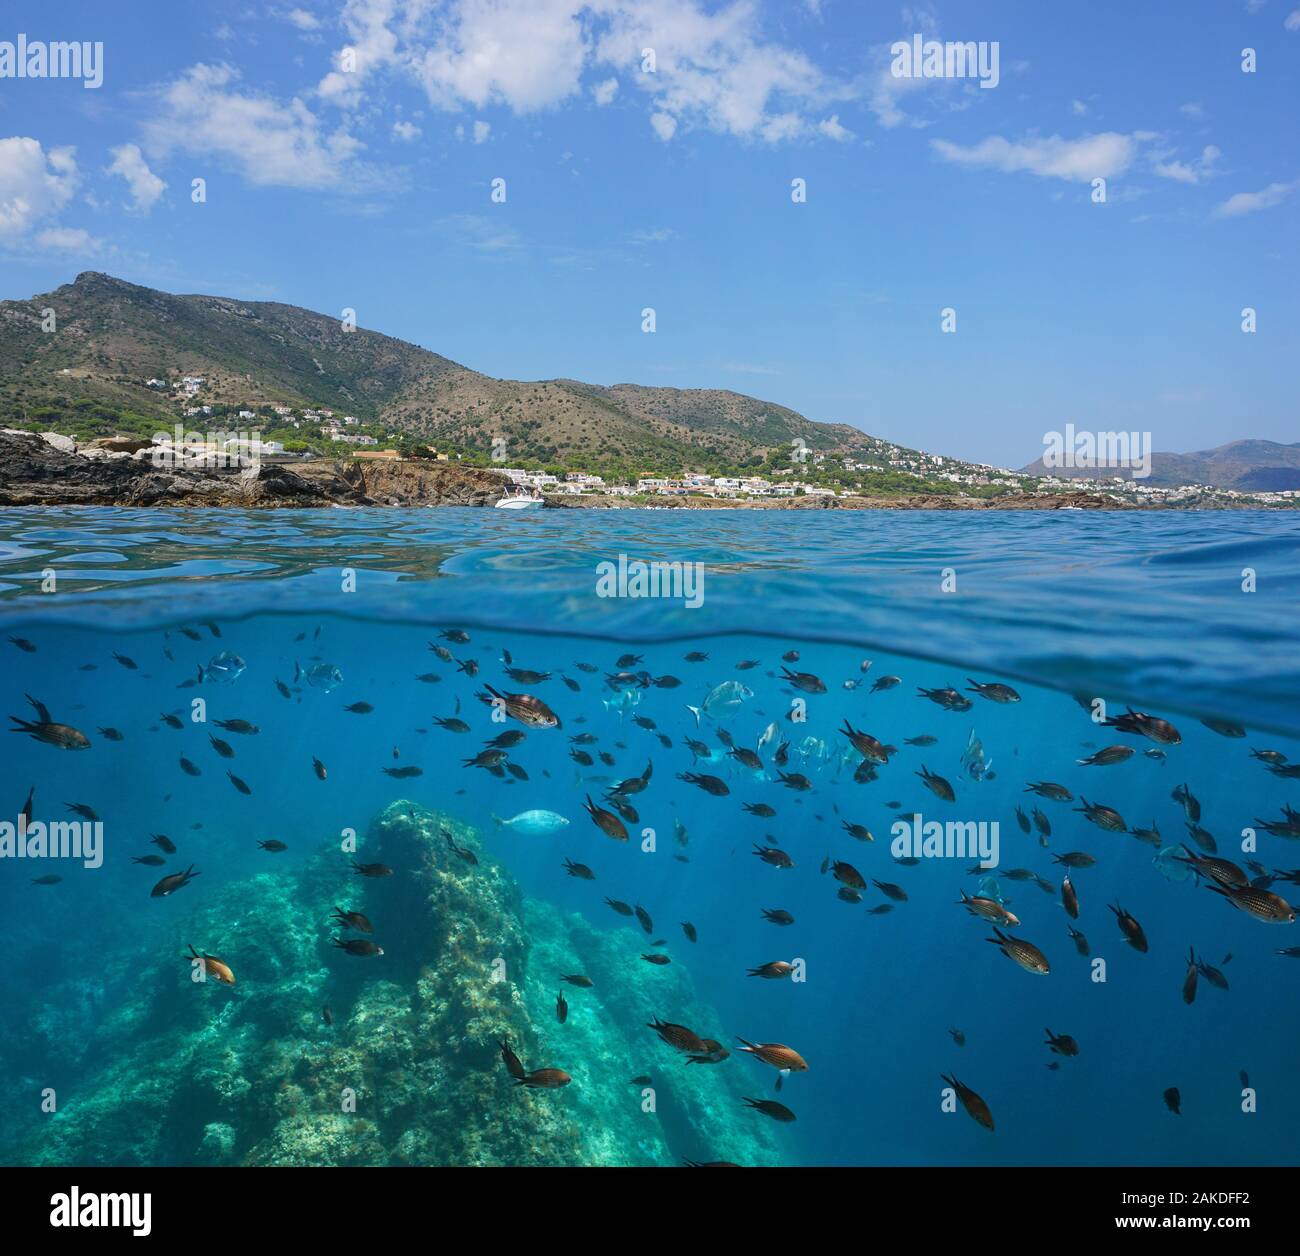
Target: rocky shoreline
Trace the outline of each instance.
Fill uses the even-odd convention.
[[[111,438],[80,446],[64,436],[0,430],[0,506],[93,505],[97,506],[311,508],[334,506],[492,506],[510,481],[502,473],[454,464],[408,460],[322,460],[287,463],[266,461],[246,468],[214,469],[197,466],[158,467],[153,464],[151,443],[142,440]]]
[[[502,472],[450,463],[402,459],[296,461],[292,463],[265,461],[252,467],[215,470],[200,466],[157,467],[149,441],[113,437],[81,445],[65,436],[0,429],[0,507],[68,505],[162,507],[318,508],[332,506],[492,506],[511,482]],[[755,501],[700,497],[656,499],[656,509],[820,510],[936,509],[941,510],[1126,510],[1145,509],[1114,497],[1086,492],[1013,494],[996,498],[961,498],[923,493],[894,497],[805,497]],[[613,509],[646,508],[643,502],[611,496],[559,495],[546,497],[547,507],[571,509]]]

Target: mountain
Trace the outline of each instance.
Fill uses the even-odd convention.
[[[769,449],[787,452],[798,439],[813,450],[878,454],[888,446],[847,425],[815,423],[778,404],[723,390],[684,390],[623,384],[605,387],[564,379],[529,382],[495,379],[413,344],[364,329],[345,330],[339,319],[284,304],[165,293],[89,271],[71,283],[27,301],[0,302],[0,422],[37,419],[54,424],[88,411],[158,418],[169,428],[179,416],[170,393],[145,386],[148,378],[205,377],[203,403],[329,408],[436,445],[487,450],[495,437],[506,437],[507,459],[635,465],[650,471],[757,464]],[[54,310],[56,331],[42,330],[43,310]]]
[[[1245,492],[1277,492],[1300,489],[1300,442],[1285,444],[1266,440],[1242,439],[1208,450],[1186,453],[1152,452],[1151,473],[1142,483],[1154,487],[1166,488],[1197,484]],[[1046,468],[1041,459],[1022,468],[1023,473],[1037,476],[1048,475],[1077,479],[1110,478],[1116,475],[1131,478],[1126,470],[1111,468]]]

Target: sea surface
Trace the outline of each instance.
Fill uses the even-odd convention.
[[[1300,926],[1300,695],[1300,523],[1288,513],[589,511],[438,510],[256,511],[21,510],[0,512],[0,710],[14,721],[0,760],[0,820],[13,828],[31,792],[33,821],[98,819],[103,862],[0,857],[0,951],[6,958],[0,1163],[1294,1164],[1300,1110]],[[686,564],[683,596],[644,596],[607,578],[621,561]],[[952,836],[996,833],[996,858],[895,845],[895,835],[935,820]],[[1029,971],[996,945],[995,923],[960,905],[964,894],[1019,921],[1001,933],[1031,943],[1051,971]],[[698,1063],[646,1026],[657,1017],[718,1044]],[[90,742],[71,750],[31,735],[39,706]],[[330,926],[327,907],[348,891],[374,932]],[[234,972],[233,987],[186,959],[191,944]],[[1269,923],[1246,910],[1238,885],[1285,918]],[[391,878],[351,871],[397,850]],[[767,1063],[744,1045],[780,1044],[796,1053]],[[187,867],[199,874],[170,894],[150,890]],[[1147,949],[1130,944],[1116,908],[1139,926]],[[383,955],[349,952],[333,940],[382,944]],[[794,968],[771,979],[749,972],[779,960]],[[499,1041],[523,1056],[520,1086]],[[592,987],[563,982],[584,961]],[[571,1079],[546,1088],[543,1067]]]

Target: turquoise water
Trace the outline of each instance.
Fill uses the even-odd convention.
[[[1300,1099],[1293,1063],[1298,1034],[1299,929],[1239,912],[1163,849],[1209,840],[1260,887],[1297,902],[1295,841],[1259,829],[1300,804],[1300,679],[1296,665],[1300,541],[1293,515],[566,511],[154,512],[44,510],[0,517],[0,631],[3,641],[5,713],[31,720],[28,693],[92,742],[72,752],[14,733],[0,769],[0,793],[13,820],[33,786],[35,819],[61,819],[84,803],[103,820],[103,867],[0,860],[0,918],[9,972],[0,1072],[18,1114],[0,1130],[0,1161],[680,1163],[1292,1163]],[[998,824],[999,866],[971,875],[972,858],[894,859],[890,825],[917,812],[926,820]],[[598,595],[599,564],[623,556],[703,565],[703,600]],[[986,943],[992,928],[956,905],[961,892],[1000,899],[1052,969],[1031,975]],[[346,955],[317,907],[346,892],[372,920],[383,957]],[[722,1063],[692,1066],[644,1026],[652,1018],[686,1024],[732,1049]],[[1178,728],[1176,745],[1098,725],[1080,700],[1162,716]],[[610,840],[583,810],[650,765],[643,790],[622,794],[630,841]],[[573,1080],[556,1091],[514,1086],[495,1044],[507,1032],[530,1068],[564,1068]],[[485,688],[540,697],[562,727],[530,728],[478,701]],[[231,966],[238,985],[194,984],[182,955],[191,941]],[[393,878],[353,878],[339,841],[347,828],[360,834],[359,861],[396,851]],[[944,1109],[944,1073],[983,1096],[997,1129]],[[739,1039],[792,1046],[810,1067],[787,1076],[739,1051]],[[896,748],[863,780],[843,721]],[[1161,835],[1156,844],[1088,822],[1081,796]],[[462,763],[510,730],[526,733],[494,771]],[[334,1088],[364,1074],[359,1117],[335,1117]],[[1072,922],[1059,894],[1067,851],[1096,859],[1069,872],[1081,905]],[[1150,941],[1145,954],[1124,943],[1109,903],[1133,913]],[[533,809],[567,819],[555,833],[497,824]],[[173,896],[149,897],[157,878],[192,865],[200,875]],[[1200,974],[1192,1003],[1183,998],[1190,946],[1227,988]],[[846,861],[867,880],[856,900],[822,865]],[[800,981],[745,975],[775,960],[799,961]],[[971,704],[951,711],[917,693],[952,686]],[[607,897],[648,911],[651,931],[605,906]],[[1108,767],[1076,762],[1112,745],[1134,752]],[[1043,814],[1051,836],[1022,832],[1015,809]],[[1051,1054],[1044,1029],[1078,1040],[1078,1056]],[[1024,792],[1029,781],[1064,784],[1069,803]],[[558,980],[580,960],[597,981],[590,991]],[[1199,841],[1174,790],[1185,785],[1199,805]],[[795,866],[779,869],[753,856],[755,844],[781,849]],[[1012,703],[968,691],[974,681],[1013,686]],[[743,1099],[782,1103],[798,1119],[778,1122]],[[951,803],[924,787],[923,767],[952,784]],[[715,797],[680,776],[716,776],[730,792]],[[784,667],[825,684],[810,694],[782,679]],[[566,875],[564,858],[591,867],[594,882]],[[258,733],[223,732],[214,721],[247,720]],[[448,851],[443,824],[477,864]],[[726,755],[727,735],[760,766]]]

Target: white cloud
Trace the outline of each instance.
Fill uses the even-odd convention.
[[[314,31],[320,28],[321,23],[314,15],[300,8],[296,8],[291,10],[285,15],[288,21],[300,30],[305,31]]]
[[[855,94],[854,87],[830,81],[803,53],[763,38],[759,8],[752,0],[737,0],[711,12],[703,0],[448,0],[436,6],[428,0],[345,0],[341,18],[347,44],[335,52],[335,67],[315,89],[320,99],[351,111],[361,106],[373,76],[381,71],[416,81],[436,107],[450,111],[502,105],[521,115],[557,106],[589,89],[599,105],[611,103],[621,83],[635,86],[648,97],[654,131],[664,139],[683,125],[772,142],[819,132],[808,113]],[[642,51],[654,49],[655,72],[642,70]],[[583,81],[588,72],[604,70],[606,76],[591,84]]]
[[[942,140],[932,140],[932,147],[941,157],[956,164],[990,168],[1006,172],[1027,172],[1040,176],[1086,183],[1096,177],[1112,177],[1122,173],[1129,167],[1138,151],[1142,136],[1106,132],[1069,140],[1056,136],[1013,142],[999,136],[993,136],[972,147],[964,147]]]
[[[1283,23],[1285,29],[1290,32],[1300,31],[1300,9],[1296,9],[1287,15]]]
[[[1216,214],[1221,217],[1238,216],[1275,207],[1285,201],[1300,184],[1300,180],[1289,183],[1273,183],[1258,192],[1244,192],[1235,194],[1217,208]]]
[[[677,233],[671,228],[667,227],[649,229],[639,229],[630,233],[629,238],[633,243],[662,243],[675,238]]]
[[[476,144],[482,144],[488,139],[491,131],[490,123],[482,120],[476,120],[473,125],[473,142]]]
[[[1199,103],[1189,102],[1180,106],[1180,112],[1186,116],[1193,118],[1201,118],[1204,112],[1202,107]]]
[[[238,72],[227,66],[197,64],[160,90],[158,114],[144,126],[147,149],[163,158],[174,151],[220,160],[238,169],[251,184],[266,186],[326,187],[343,183],[362,145],[341,127],[327,133],[321,122],[298,97],[284,103],[271,97],[237,90]]]
[[[411,70],[434,104],[448,109],[501,103],[522,114],[553,106],[577,94],[588,48],[581,15],[587,5],[578,0],[457,0],[440,11],[434,30],[428,37],[412,39],[405,55]],[[391,0],[351,0],[373,6],[386,6]]]
[[[1088,107],[1085,102],[1074,98],[1071,103],[1071,111],[1074,116],[1081,117],[1087,115],[1088,111]]]
[[[53,227],[40,232],[37,238],[37,244],[43,248],[69,253],[88,254],[99,253],[103,243],[81,228]]]
[[[833,115],[818,123],[817,129],[824,137],[840,142],[851,141],[855,137],[853,132],[840,124],[838,115]]]
[[[1190,162],[1185,162],[1177,160],[1157,161],[1153,168],[1158,176],[1189,184],[1194,184],[1215,173],[1213,168],[1221,154],[1217,147],[1211,145],[1204,148],[1200,157]]]
[[[107,172],[122,177],[128,185],[135,208],[147,213],[159,199],[168,185],[150,170],[138,146],[134,144],[125,144],[109,150],[113,160]]]
[[[28,234],[40,221],[57,215],[71,199],[79,183],[74,147],[57,147],[45,152],[37,139],[24,137],[0,138],[0,240],[15,240]]]
[[[651,125],[659,139],[666,142],[672,139],[677,129],[677,121],[672,115],[660,112],[654,112],[650,118]]]
[[[422,133],[421,128],[405,120],[395,121],[392,128],[393,137],[402,142],[412,142],[420,137]]]

